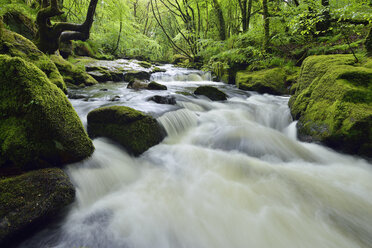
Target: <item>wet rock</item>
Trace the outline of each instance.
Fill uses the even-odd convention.
[[[91,65],[87,64],[89,65],[85,65],[85,67],[89,75],[90,75],[98,81],[101,82],[113,81],[116,82],[124,81],[124,73],[122,69],[110,67]]]
[[[131,70],[133,71],[127,71],[124,75],[124,81],[130,82],[135,79],[142,80],[150,80],[150,78],[151,76],[149,72],[143,71],[135,71]]]
[[[50,168],[30,172],[21,175],[0,179],[0,247],[7,247],[13,241],[19,239],[20,236],[26,236],[26,234],[39,226],[42,222],[44,223],[53,218],[64,208],[73,202],[75,195],[75,190],[68,177],[61,169],[55,168]]]
[[[150,72],[153,73],[166,72],[166,69],[162,69],[158,67],[156,67]]]
[[[167,87],[166,86],[153,81],[149,83],[147,87],[150,90],[167,90]]]
[[[120,96],[116,96],[112,97],[109,101],[116,102],[114,101],[119,101],[120,100]]]
[[[84,99],[88,96],[84,95],[71,93],[70,93],[68,95],[69,100],[70,99]]]
[[[137,63],[139,65],[143,67],[144,68],[148,69],[152,67],[151,63],[150,63],[146,61],[141,61]]]
[[[146,82],[135,79],[132,79],[129,83],[127,87],[127,88],[132,89],[138,90],[142,89],[146,89],[148,88],[148,84]]]
[[[105,92],[109,90],[105,88],[101,88],[103,89],[100,89],[100,91],[104,91]]]
[[[150,116],[146,115],[141,112],[128,107],[120,106],[113,106],[111,107],[105,107],[93,110],[88,115],[88,132],[91,137],[107,137],[119,143],[130,153],[136,155],[140,155],[151,147],[161,142],[164,137],[164,132],[156,120]]]
[[[80,161],[90,156],[93,152],[94,148],[92,142],[87,135],[79,118],[64,93],[53,84],[49,80],[43,72],[33,64],[17,57],[13,58],[6,55],[0,55],[0,149],[0,174],[4,171],[12,171],[19,172],[38,168],[53,167]]]
[[[199,86],[194,92],[194,94],[199,95],[203,95],[207,97],[213,101],[220,101],[227,100],[227,95],[223,92],[216,88],[211,86]]]
[[[166,96],[162,96],[157,95],[153,96],[148,99],[149,101],[153,101],[159,104],[166,104],[175,105],[176,103],[176,99],[175,97],[170,95]]]

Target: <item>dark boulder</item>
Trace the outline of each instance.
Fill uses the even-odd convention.
[[[55,168],[50,168],[30,172],[17,176],[0,179],[0,247],[7,247],[13,241],[17,241],[20,237],[24,237],[35,229],[38,229],[41,223],[46,223],[52,219],[64,208],[73,202],[75,195],[75,190],[68,177],[61,169]]]
[[[135,79],[142,80],[150,80],[151,75],[150,74],[149,72],[143,71],[127,71],[124,75],[124,81],[130,82],[131,81]]]
[[[173,96],[167,95],[169,96],[162,96],[157,95],[153,96],[148,99],[149,101],[153,101],[159,104],[166,104],[175,105],[176,103],[176,98]]]
[[[194,92],[195,95],[203,95],[207,97],[213,101],[220,101],[227,100],[227,95],[223,92],[216,88],[211,86],[199,86]]]
[[[147,87],[150,90],[167,90],[167,87],[166,86],[153,81],[149,83]]]
[[[125,106],[113,106],[109,107],[106,107],[95,109],[88,114],[88,132],[91,137],[107,137],[119,143],[130,153],[136,155],[140,155],[151,147],[161,142],[164,137],[164,132],[156,120],[150,116],[146,115],[141,112]]]

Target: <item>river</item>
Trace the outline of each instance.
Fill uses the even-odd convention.
[[[296,137],[296,123],[292,121],[287,104],[289,97],[265,95],[241,91],[230,85],[212,82],[208,73],[177,68],[166,65],[167,72],[153,74],[153,79],[167,86],[167,92],[126,89],[127,83],[108,83],[72,91],[75,96],[80,95],[81,99],[70,99],[85,126],[88,112],[100,106],[121,105],[132,107],[154,116],[166,130],[169,136],[160,144],[153,147],[138,158],[128,155],[122,148],[110,141],[102,138],[93,140],[96,150],[92,157],[86,161],[68,166],[66,170],[77,189],[76,200],[60,223],[52,225],[21,244],[22,248],[44,247],[67,248],[272,248],[335,248],[372,247],[372,165],[361,158],[341,154],[320,145],[299,142]],[[192,92],[198,85],[213,85],[228,93],[229,99],[223,102],[212,102],[205,98],[175,92]],[[176,95],[177,105],[161,105],[147,100],[151,95]]]

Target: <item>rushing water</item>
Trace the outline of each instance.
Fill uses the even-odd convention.
[[[71,101],[84,122],[89,111],[100,106],[113,105],[123,105],[133,107],[157,117],[168,133],[168,137],[160,144],[152,148],[138,158],[133,158],[118,146],[105,139],[95,139],[96,150],[91,159],[68,167],[67,171],[77,189],[76,200],[62,223],[45,230],[20,246],[27,247],[148,248],[291,248],[318,247],[335,248],[372,247],[372,165],[359,158],[340,154],[320,145],[303,143],[296,140],[296,123],[292,121],[287,104],[289,98],[243,92],[231,86],[211,82],[209,74],[166,66],[169,72],[154,74],[154,79],[168,86],[168,92],[126,90],[126,83],[107,83],[73,92],[85,98]],[[230,96],[226,102],[212,102],[202,97],[184,96],[174,92],[191,92],[197,85],[214,85],[224,90]],[[151,95],[159,94],[164,95],[176,95],[177,105],[161,105],[147,100]]]

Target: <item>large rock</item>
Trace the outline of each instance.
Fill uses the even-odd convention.
[[[3,29],[0,33],[0,54],[5,54],[14,57],[19,57],[25,60],[34,64],[45,73],[51,82],[66,93],[67,89],[62,77],[54,63],[52,62],[48,56],[43,53],[29,40],[18,34],[8,30]]]
[[[9,29],[27,38],[28,39],[32,40],[35,38],[37,31],[36,25],[35,25],[34,21],[22,13],[16,10],[12,10],[7,12],[3,15],[3,20]]]
[[[87,73],[83,67],[79,67],[71,63],[64,59],[60,56],[56,55],[51,55],[50,57],[51,59],[57,67],[63,78],[66,84],[68,84],[76,86],[89,86],[99,83],[94,78]]]
[[[331,147],[345,152],[358,154],[372,157],[372,69],[355,64],[355,58],[351,55],[325,55],[323,56],[312,56],[307,58],[303,63],[298,81],[295,95],[292,96],[289,103],[293,117],[299,120],[298,124],[299,136],[302,140],[311,141],[320,141]]]
[[[64,93],[48,80],[44,73],[34,65],[18,57],[13,58],[6,55],[0,55],[0,170],[0,174],[8,170],[17,172],[25,170],[62,165],[79,161],[91,155],[94,149],[93,145],[86,133],[79,118]]]
[[[127,71],[124,75],[124,80],[128,82],[132,81],[136,79],[141,80],[150,80],[151,74],[149,72],[143,71],[137,71],[131,70],[133,71]]]
[[[167,86],[160,84],[154,81],[153,81],[149,83],[147,87],[150,90],[167,90]]]
[[[91,137],[107,137],[117,142],[127,149],[128,152],[135,155],[139,155],[151,147],[161,142],[164,136],[164,132],[155,119],[129,107],[119,106],[114,106],[108,107],[99,108],[90,112],[88,115],[88,132]]]
[[[124,71],[120,69],[116,68],[111,68],[102,66],[86,65],[85,67],[89,75],[90,75],[94,78],[99,82],[103,82],[112,81],[116,82],[123,81],[124,79]]]
[[[286,79],[286,74],[283,68],[275,68],[273,69],[269,69],[251,72],[249,71],[241,71],[237,72],[236,80],[236,84],[238,88],[244,90],[255,91],[262,94],[265,93],[276,95],[281,95],[289,93],[285,85]]]
[[[194,94],[199,95],[203,95],[207,97],[213,101],[222,101],[227,99],[227,97],[225,93],[214,87],[210,86],[199,86],[194,92]]]
[[[0,247],[8,247],[9,243],[15,239],[19,239],[21,236],[25,236],[31,231],[36,228],[37,229],[39,224],[53,218],[66,206],[73,202],[75,194],[75,190],[68,177],[61,169],[54,168],[40,170],[34,171],[18,176],[2,179],[0,181]]]

